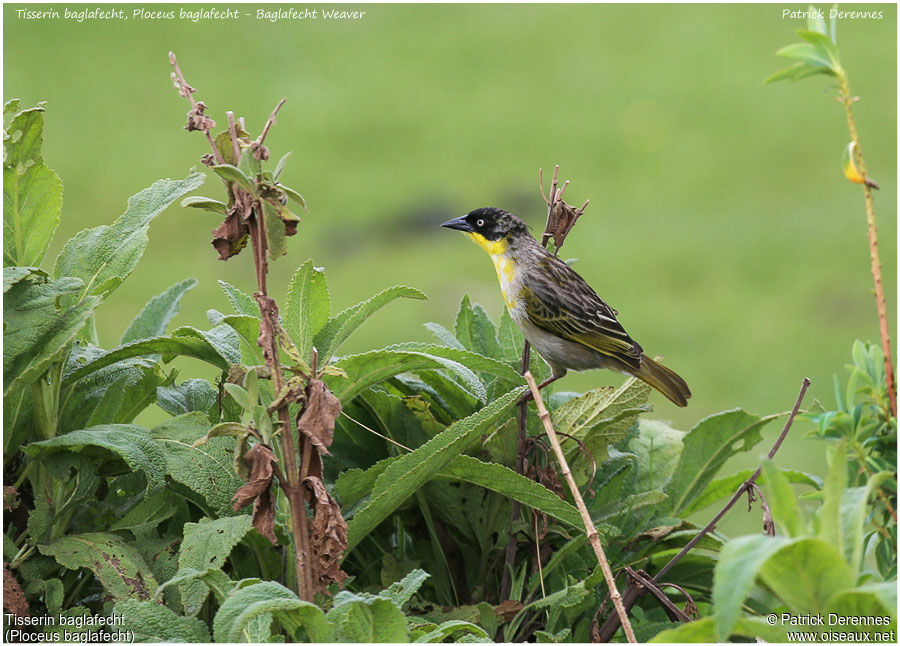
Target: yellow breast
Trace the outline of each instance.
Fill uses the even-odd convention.
[[[516,304],[516,298],[512,291],[512,287],[515,277],[516,262],[507,256],[508,242],[504,239],[493,241],[488,240],[483,236],[477,233],[466,233],[472,239],[490,255],[494,265],[507,308],[514,308]]]

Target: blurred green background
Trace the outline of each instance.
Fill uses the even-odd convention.
[[[842,376],[854,338],[878,340],[861,189],[840,174],[841,151],[849,140],[842,110],[826,77],[764,87],[762,80],[791,62],[774,56],[806,22],[782,17],[784,10],[803,11],[806,5],[369,5],[342,6],[367,12],[361,20],[258,21],[254,13],[292,5],[234,5],[243,13],[237,21],[137,20],[126,5],[127,21],[22,20],[17,9],[64,9],[63,5],[4,5],[4,97],[47,102],[44,157],[65,182],[63,219],[48,257],[50,264],[66,238],[80,229],[110,222],[122,212],[127,197],[161,177],[182,177],[209,148],[201,135],[182,130],[189,105],[172,88],[167,53],[174,50],[186,76],[221,127],[230,108],[257,134],[277,99],[288,98],[267,141],[275,161],[288,149],[295,152],[282,179],[305,194],[311,206],[286,256],[272,265],[271,292],[282,294],[295,267],[309,257],[327,269],[334,305],[340,309],[392,284],[405,283],[425,291],[431,300],[394,303],[360,331],[344,349],[353,351],[430,337],[421,324],[432,320],[451,327],[460,297],[467,291],[496,318],[502,305],[490,260],[457,233],[437,228],[438,222],[488,204],[511,209],[541,231],[545,212],[537,187],[538,168],[561,164],[561,177],[573,179],[565,197],[573,203],[592,202],[561,255],[580,259],[576,268],[619,313],[622,323],[650,354],[660,354],[690,383],[695,396],[683,411],[655,394],[656,415],[685,430],[712,412],[740,406],[760,415],[790,409],[803,376],[813,379],[810,396],[833,406],[832,374]],[[883,11],[883,19],[839,20],[838,45],[858,101],[855,112],[869,172],[882,186],[875,198],[889,312],[896,312],[897,5],[853,5],[852,9]],[[152,224],[148,251],[129,281],[104,304],[99,314],[99,339],[110,347],[149,298],[187,276],[199,278],[174,323],[204,326],[207,308],[228,309],[215,280],[220,278],[251,292],[255,287],[249,253],[221,263],[209,244],[214,215],[173,207]],[[823,473],[823,445],[802,438],[803,424],[779,455],[782,465]],[[577,390],[622,380],[618,375],[597,371],[567,376],[561,388]],[[766,452],[781,423],[773,423],[757,453]],[[202,193],[219,197],[220,183],[210,180]],[[199,374],[196,364],[182,364],[183,376]],[[179,12],[181,4],[143,7]],[[757,452],[737,462],[755,466]]]

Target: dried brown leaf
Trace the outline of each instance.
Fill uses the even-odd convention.
[[[222,223],[212,232],[213,236],[212,244],[217,251],[221,260],[226,260],[240,252],[246,246],[249,234],[249,228],[246,222],[240,217],[241,210],[236,204],[228,213]]]
[[[18,493],[15,487],[11,486],[3,486],[3,500],[4,510],[11,511],[17,507],[19,502],[18,497]]]
[[[341,587],[348,575],[340,569],[340,562],[348,545],[347,536],[347,526],[340,511],[340,507],[327,491],[320,478],[311,476],[304,479],[303,483],[311,493],[311,501],[314,507],[314,518],[311,530],[310,551],[312,555],[313,580],[317,591],[326,593],[328,584],[336,583]]]
[[[257,443],[244,454],[243,461],[250,469],[249,481],[237,490],[232,499],[234,511],[239,510],[252,502],[254,506],[252,522],[254,527],[274,545],[278,543],[274,534],[274,499],[272,489],[274,466],[277,460],[272,450],[263,444]]]
[[[207,107],[203,102],[199,102],[187,113],[188,119],[185,129],[189,131],[197,131],[208,132],[217,125],[214,120],[203,113]],[[194,88],[187,86],[186,92],[193,92]],[[188,95],[182,92],[183,88],[178,88],[183,97]]]
[[[307,405],[299,415],[297,421],[298,431],[307,437],[316,448],[323,454],[329,453],[326,448],[332,444],[335,421],[341,411],[341,403],[320,379],[312,379],[309,384],[307,391]]]
[[[19,583],[11,571],[4,564],[3,573],[3,607],[5,611],[9,612],[21,617],[30,615],[28,602]]]
[[[501,620],[501,622],[508,622],[512,620],[524,606],[520,601],[510,599],[502,602],[493,608],[494,612]]]

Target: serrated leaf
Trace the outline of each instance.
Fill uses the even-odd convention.
[[[220,201],[210,198],[199,196],[190,196],[185,198],[181,201],[180,206],[184,208],[195,208],[200,209],[220,215],[225,215],[228,209],[227,205]]]
[[[173,516],[178,509],[169,498],[169,492],[160,491],[146,496],[143,500],[129,510],[125,515],[110,526],[110,531],[128,530],[137,536],[143,536],[154,530],[162,522]]]
[[[423,300],[428,298],[420,291],[408,286],[395,286],[385,290],[366,300],[356,304],[331,317],[315,337],[314,344],[319,352],[321,360],[336,353],[341,344],[367,319],[379,309],[395,299],[403,297],[412,299]]]
[[[243,188],[255,196],[256,194],[256,185],[244,172],[234,165],[228,164],[220,164],[211,167],[213,171],[222,178]]]
[[[100,301],[98,297],[88,297],[68,307],[60,307],[59,303],[64,298],[79,293],[83,287],[82,280],[75,278],[65,278],[53,281],[46,281],[41,277],[32,274],[29,278],[15,282],[5,294],[3,299],[4,317],[4,398],[11,397],[20,388],[28,386],[42,374],[69,346]],[[4,268],[5,281],[8,274],[22,275]]]
[[[432,322],[428,322],[422,325],[431,332],[436,338],[440,342],[445,346],[458,349],[459,350],[465,350],[464,346],[456,338],[452,333],[440,324]]]
[[[575,529],[584,531],[584,526],[580,515],[576,508],[560,498],[546,487],[535,481],[525,477],[500,464],[484,462],[470,456],[460,455],[439,472],[438,477],[467,482],[489,489],[557,519]]]
[[[261,615],[268,614],[275,615],[291,636],[300,628],[305,628],[312,642],[334,642],[334,629],[326,620],[323,612],[318,606],[301,600],[291,591],[274,581],[268,581],[253,584],[237,589],[222,603],[213,621],[213,637],[216,642],[235,642],[248,641],[249,635],[246,631],[250,622]]]
[[[205,435],[210,425],[204,414],[196,412],[174,418],[152,429],[151,434],[163,451],[166,462],[166,475],[196,493],[198,498],[195,502],[220,516],[230,516],[234,514],[231,508],[231,497],[244,482],[235,474],[233,466],[235,440],[231,437],[213,437],[204,446],[194,447],[193,443]]]
[[[229,301],[234,308],[237,314],[250,316],[258,318],[260,316],[258,304],[253,297],[230,284],[218,279],[218,283],[225,293]]]
[[[290,282],[282,314],[286,331],[305,361],[311,361],[313,340],[329,319],[331,307],[330,295],[324,269],[313,266],[313,262],[310,258],[300,266],[294,274]]]
[[[69,569],[87,568],[93,572],[109,595],[118,600],[132,598],[143,601],[149,600],[157,588],[157,582],[139,553],[116,535],[102,533],[88,533],[76,535],[68,535],[48,545],[39,546],[41,553],[55,558],[60,564]]]
[[[226,324],[219,324],[208,330],[200,330],[190,326],[182,326],[173,331],[172,338],[192,337],[203,340],[220,356],[227,366],[241,362],[241,355],[238,335],[232,327]]]
[[[198,284],[196,279],[188,278],[172,286],[160,294],[152,298],[144,307],[140,313],[132,322],[123,334],[119,344],[123,345],[136,340],[157,337],[164,335],[168,324],[177,313],[181,299],[186,292],[192,289]]]
[[[212,519],[202,518],[199,523],[186,523],[184,527],[184,537],[179,551],[178,566],[179,571],[191,569],[200,571],[209,568],[221,568],[233,549],[252,528],[252,518],[248,515]],[[209,593],[209,587],[201,580],[192,580],[178,585],[185,613],[189,615],[195,615],[199,612]]]
[[[408,632],[406,619],[397,606],[385,599],[376,599],[366,602],[352,602],[345,611],[338,627],[342,640],[357,643],[400,643],[408,641]]]
[[[376,350],[367,353],[346,356],[334,364],[346,373],[346,377],[330,377],[325,380],[335,395],[343,402],[348,402],[368,388],[400,373],[427,370],[447,369],[460,378],[473,395],[482,401],[486,400],[486,392],[483,385],[476,375],[461,363],[421,352],[403,351]]]
[[[497,336],[497,331],[484,309],[478,304],[471,304],[468,295],[464,295],[456,318],[455,333],[457,338],[465,348],[485,356],[500,359],[503,355]]]
[[[419,589],[425,581],[431,575],[420,569],[414,569],[399,581],[393,583],[378,594],[378,596],[392,601],[397,607],[402,609],[403,607]]]
[[[471,444],[472,439],[482,433],[488,426],[501,420],[509,411],[523,392],[523,388],[516,388],[490,403],[471,416],[455,423],[421,447],[391,463],[377,480],[368,504],[357,512],[348,527],[348,551],[426,482],[446,466]]]
[[[70,276],[81,278],[84,282],[83,294],[106,296],[114,290],[134,269],[148,242],[147,231],[152,220],[177,199],[201,186],[204,180],[203,173],[192,173],[182,180],[160,180],[130,198],[125,213],[112,224],[83,230],[70,239],[56,259],[54,273],[55,277]]]
[[[392,345],[385,348],[387,350],[403,350],[423,352],[432,356],[438,356],[458,362],[473,370],[499,378],[511,385],[524,383],[524,377],[508,365],[496,359],[470,351],[446,346],[424,343],[411,342]]]
[[[91,427],[90,429],[78,430],[43,441],[30,444],[22,448],[26,454],[33,457],[42,456],[55,451],[66,450],[76,452],[91,448],[111,453],[125,462],[132,471],[142,472],[146,476],[148,490],[152,491],[162,489],[165,484],[165,457],[159,447],[153,442],[147,429],[133,424],[107,424]]]
[[[202,412],[209,417],[213,415],[217,407],[218,392],[206,379],[187,379],[179,384],[171,386],[161,386],[156,388],[157,405],[171,415],[175,416],[196,411]]]
[[[714,414],[698,422],[684,437],[684,448],[675,470],[664,491],[669,497],[664,512],[673,515],[680,515],[705,489],[727,459],[736,453],[748,451],[763,439],[759,430],[779,415],[774,415],[761,418],[739,409]]]
[[[469,633],[480,640],[491,641],[487,633],[484,629],[472,623],[459,620],[450,620],[442,623],[432,630],[414,640],[417,643],[437,643],[442,642],[449,637],[455,636],[460,633]],[[453,642],[462,641],[454,638]]]
[[[190,617],[179,616],[166,606],[151,602],[128,599],[116,603],[113,609],[114,616],[121,617],[120,630],[132,631],[134,642],[173,642],[194,643],[211,641],[209,631],[204,622]]]
[[[164,360],[170,360],[176,356],[186,356],[196,358],[211,364],[224,372],[231,364],[200,334],[195,336],[170,336],[139,340],[102,353],[76,366],[67,366],[68,372],[64,375],[63,388],[68,386],[87,375],[124,359],[162,353]]]

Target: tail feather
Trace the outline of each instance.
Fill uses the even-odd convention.
[[[677,405],[681,407],[687,406],[687,401],[691,396],[691,391],[687,384],[677,373],[665,366],[655,361],[646,355],[642,355],[640,369],[632,373],[636,377],[642,380],[660,392]]]

